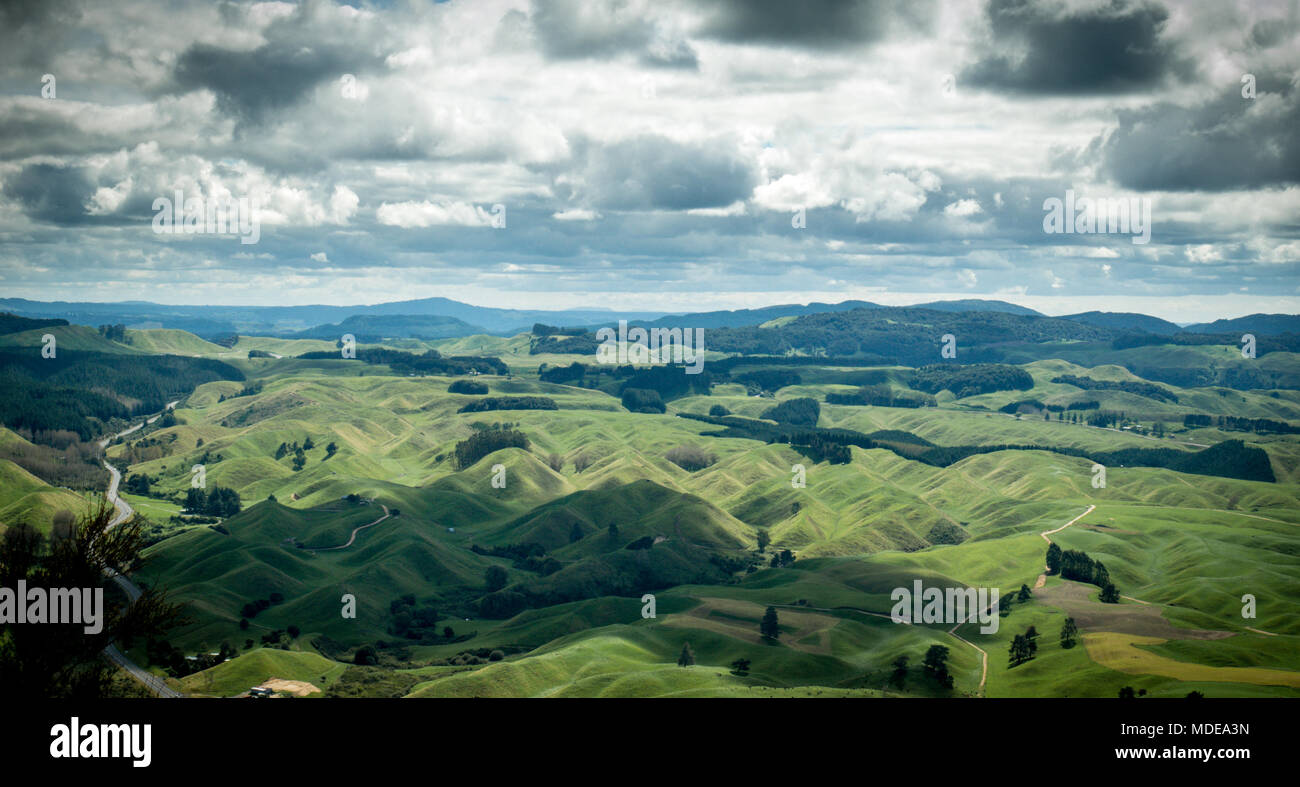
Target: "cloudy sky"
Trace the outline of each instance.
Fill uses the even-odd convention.
[[[1300,15],[1297,2],[1031,0],[621,0],[410,3],[81,2],[5,0],[0,6],[0,295],[33,299],[245,304],[368,303],[439,295],[488,306],[691,310],[858,298],[892,305],[941,298],[1001,298],[1057,314],[1088,310],[1138,310],[1181,321],[1300,310]],[[1150,241],[1134,244],[1132,233],[1047,233],[1043,201],[1068,193],[1091,200],[1150,199]],[[256,203],[261,234],[255,244],[227,234],[156,234],[154,201],[180,192],[211,206],[244,199]]]

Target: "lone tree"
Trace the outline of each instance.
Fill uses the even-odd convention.
[[[742,658],[739,658],[730,664],[732,673],[738,676],[746,676],[749,672],[751,660]]]
[[[760,554],[765,552],[765,550],[770,543],[770,536],[766,528],[759,528],[757,532],[757,542],[758,550]]]
[[[1021,634],[1016,634],[1009,650],[1009,665],[1015,667],[1033,658],[1033,641]]]
[[[1057,544],[1051,543],[1047,549],[1046,558],[1046,565],[1048,573],[1055,574],[1059,573],[1062,559],[1062,550]]]
[[[1118,604],[1120,600],[1120,593],[1114,584],[1108,583],[1103,587],[1098,599],[1103,603]]]
[[[130,605],[104,572],[105,568],[124,573],[140,566],[140,554],[145,545],[143,533],[137,524],[124,524],[108,529],[115,509],[103,499],[100,504],[71,524],[60,539],[47,541],[38,531],[24,524],[12,525],[0,538],[0,587],[14,588],[21,579],[31,587],[102,589],[104,600],[99,633],[86,633],[84,623],[4,626],[0,641],[0,686],[4,686],[6,701],[45,701],[51,699],[96,699],[113,695],[116,666],[101,655],[109,643],[162,639],[167,629],[181,621],[181,609],[155,590],[147,589]]]
[[[1032,593],[1026,584],[1022,584],[1017,596],[1017,600],[1020,602],[1026,602],[1032,597]]]
[[[1135,690],[1130,686],[1124,686],[1119,691],[1117,696],[1121,699],[1131,699],[1135,698]]]
[[[934,680],[943,688],[952,688],[953,680],[948,671],[946,663],[950,652],[946,646],[932,645],[927,651],[923,661],[923,667],[930,678]]]
[[[677,662],[678,666],[682,667],[693,666],[695,663],[695,656],[688,642],[683,644],[683,647]]]
[[[1075,620],[1071,617],[1067,617],[1062,627],[1060,634],[1061,647],[1067,649],[1074,647],[1076,643],[1076,639],[1078,631]]]
[[[902,690],[905,684],[908,672],[908,667],[909,657],[904,654],[895,659],[893,663],[894,670],[890,677],[890,681],[896,689]]]
[[[779,639],[780,633],[778,617],[776,609],[772,606],[768,606],[765,612],[760,625],[760,632],[763,638],[774,642]]]

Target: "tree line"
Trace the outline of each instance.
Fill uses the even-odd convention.
[[[1177,395],[1165,388],[1151,383],[1130,380],[1118,381],[1099,380],[1073,375],[1060,375],[1051,379],[1052,383],[1067,384],[1087,390],[1116,390],[1130,393],[1163,402],[1175,403],[1179,401]]]
[[[471,373],[506,375],[509,368],[499,358],[478,356],[456,356],[444,357],[436,350],[431,349],[421,354],[375,347],[357,349],[355,359],[370,365],[387,365],[395,374],[436,375],[467,375]],[[301,359],[339,360],[341,356],[338,351],[313,351],[294,356]]]
[[[946,364],[930,364],[916,369],[909,378],[909,387],[927,393],[934,394],[946,389],[959,398],[1003,390],[1029,390],[1034,386],[1033,378],[1021,368],[1004,364],[974,364],[968,365]]]
[[[538,396],[521,396],[517,397],[485,397],[469,402],[457,410],[458,413],[465,413],[504,410],[557,410],[558,406],[554,400],[548,397]]]
[[[1300,433],[1300,428],[1285,422],[1270,419],[1258,418],[1253,419],[1244,417],[1218,415],[1217,420],[1212,415],[1198,414],[1186,414],[1184,418],[1184,426],[1188,428],[1207,428],[1213,425],[1222,430],[1233,431],[1252,432],[1262,434],[1295,434]]]

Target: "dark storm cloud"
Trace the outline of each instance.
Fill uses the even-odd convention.
[[[0,52],[4,53],[5,65],[10,66],[17,64],[30,67],[48,67],[66,37],[81,16],[80,10],[70,0],[4,0],[0,5]]]
[[[580,2],[576,0],[546,0],[534,3],[529,17],[538,46],[549,59],[558,60],[608,58],[623,55],[635,55],[643,64],[652,66],[695,69],[698,65],[695,52],[684,39],[672,37],[661,30],[654,20],[638,13],[622,0],[599,0],[595,2]]]
[[[95,186],[82,169],[45,164],[33,164],[25,167],[14,176],[6,179],[4,186],[5,196],[16,201],[30,218],[62,225],[96,223],[100,220],[88,215],[86,207],[95,190]]]
[[[1258,78],[1256,99],[1242,98],[1239,84],[1224,97],[1201,106],[1188,108],[1163,104],[1118,113],[1119,127],[1107,137],[1097,139],[1082,155],[1086,158],[1099,157],[1108,176],[1125,186],[1139,190],[1210,191],[1300,184],[1300,89],[1282,80]]]
[[[1188,76],[1190,66],[1161,35],[1168,13],[1161,5],[1114,0],[1107,6],[1068,12],[1054,4],[1032,0],[990,0],[986,10],[993,37],[991,50],[961,73],[962,84],[1028,94],[1104,94],[1128,92],[1156,87],[1171,75]]]
[[[642,136],[613,144],[589,146],[584,152],[585,163],[580,176],[584,187],[578,197],[595,207],[618,210],[684,210],[726,206],[748,197],[757,183],[757,176],[752,163],[741,158],[730,146],[720,142],[696,145],[681,144],[660,136]]]
[[[931,16],[931,2],[900,2],[896,0],[807,0],[803,3],[784,0],[723,0],[702,3],[699,8],[712,14],[699,33],[704,37],[735,43],[756,43],[818,48],[832,48],[877,42],[901,27],[922,27]]]
[[[112,152],[134,144],[138,138],[127,132],[112,132],[86,129],[64,117],[19,105],[10,107],[6,112],[0,114],[0,160],[13,160],[36,156],[65,156]]]
[[[1275,47],[1289,39],[1297,31],[1297,21],[1294,17],[1290,19],[1277,18],[1259,21],[1252,27],[1250,37],[1251,43],[1263,49]]]
[[[276,44],[264,45],[251,51],[239,51],[199,43],[192,46],[179,58],[174,76],[176,83],[184,90],[207,88],[214,92],[222,109],[250,121],[261,121],[269,112],[293,106],[307,93],[321,83],[339,79],[345,74],[354,74],[373,65],[373,61],[351,52],[330,47],[287,47]]]

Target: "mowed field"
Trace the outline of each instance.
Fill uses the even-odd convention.
[[[262,391],[239,396],[246,382],[204,384],[177,409],[178,425],[139,435],[167,445],[166,455],[131,465],[129,473],[149,473],[164,494],[183,495],[193,465],[206,456],[207,482],[238,490],[247,510],[221,531],[197,527],[153,546],[143,578],[166,586],[190,605],[195,621],[175,634],[174,643],[196,651],[297,625],[305,651],[323,636],[337,649],[392,639],[390,602],[406,594],[439,607],[456,638],[406,642],[406,662],[387,666],[415,678],[411,696],[862,696],[943,694],[919,668],[928,647],[947,646],[955,694],[974,696],[1113,696],[1124,685],[1165,696],[1295,696],[1300,669],[1300,459],[1295,438],[1181,427],[1182,414],[1196,412],[1300,420],[1296,394],[1180,388],[1177,406],[1115,391],[1084,391],[1049,380],[1060,374],[1137,380],[1125,369],[1048,360],[1026,364],[1035,389],[956,399],[942,395],[937,409],[822,405],[819,425],[864,431],[903,430],[940,445],[1056,445],[1091,453],[1162,446],[1188,452],[1230,438],[1265,450],[1278,482],[1246,481],[1145,467],[1108,467],[1105,488],[1094,487],[1092,460],[1045,451],[996,451],[937,468],[882,449],[853,449],[849,464],[814,463],[791,446],[711,436],[719,427],[675,416],[721,406],[756,419],[779,400],[853,389],[810,380],[760,399],[734,384],[672,401],[664,415],[630,413],[605,392],[540,382],[526,340],[470,337],[435,343],[445,353],[500,354],[513,374],[478,376],[494,396],[546,396],[560,409],[456,412],[475,398],[446,391],[454,377],[394,377],[383,368],[334,360],[256,359],[237,362]],[[657,616],[645,619],[639,592],[542,603],[500,620],[474,613],[489,566],[505,570],[510,587],[551,588],[556,582],[508,557],[470,550],[541,542],[560,564],[604,570],[634,559],[622,544],[650,536],[649,560],[740,561],[727,581],[692,582],[683,562],[678,583],[656,588]],[[981,634],[976,625],[904,625],[889,621],[892,589],[913,585],[996,587],[1005,598],[1042,575],[1047,532],[1076,518],[1096,508],[1051,539],[1103,561],[1124,597],[1119,605],[1100,604],[1095,587],[1053,578],[1000,619],[997,633]],[[1063,404],[1105,396],[1106,404],[1170,426],[1166,438],[1006,414],[995,409],[1025,398]],[[525,432],[529,449],[503,449],[461,469],[454,460],[455,444],[499,424]],[[1031,625],[1040,633],[1038,657],[1014,668],[1006,663],[1010,640]],[[689,472],[666,458],[681,445],[712,453],[712,465]],[[240,607],[274,591],[286,597],[239,629]],[[775,645],[759,637],[758,622],[769,605],[778,610],[783,634]],[[470,650],[501,650],[501,660],[455,667],[442,663]],[[1078,646],[1063,649],[1056,637],[1068,615],[1082,632]],[[326,551],[381,515],[381,504],[401,514],[360,532],[347,549]],[[338,599],[347,591],[358,598],[358,619],[341,619]],[[309,440],[302,469],[277,447]],[[151,516],[170,514],[172,503],[132,499]],[[798,558],[791,567],[769,567],[770,555],[785,548]],[[889,679],[900,655],[912,665],[900,688]],[[306,349],[243,336],[248,348]],[[687,643],[696,654],[695,667],[676,666]],[[1244,595],[1255,597],[1255,618],[1242,617]],[[805,487],[792,484],[796,465],[804,465]],[[110,457],[126,457],[131,442],[110,448]],[[730,669],[737,658],[752,662],[747,674]],[[621,542],[601,535],[616,522]],[[772,544],[757,552],[760,529]]]

